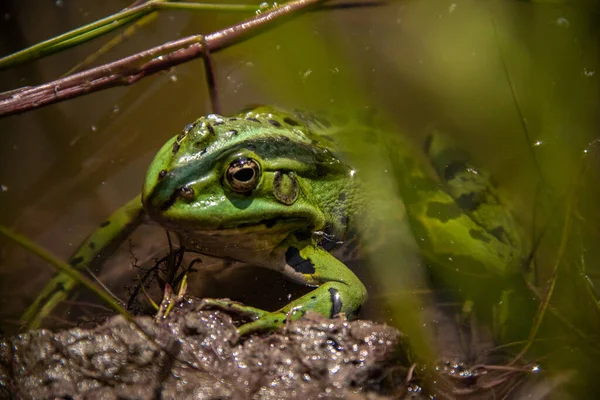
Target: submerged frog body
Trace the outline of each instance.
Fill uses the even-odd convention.
[[[378,218],[407,218],[427,261],[444,265],[453,257],[462,267],[487,278],[512,274],[522,255],[522,246],[515,222],[483,175],[471,167],[467,159],[435,138],[427,142],[426,150],[434,167],[426,166],[407,143],[394,139],[394,144],[383,149],[394,161],[394,175],[405,207],[375,207],[359,173],[349,165],[344,155],[351,152],[336,145],[335,136],[364,128],[357,125],[331,125],[328,121],[299,113],[288,113],[265,106],[230,118],[214,115],[200,118],[163,146],[150,166],[141,194],[117,212],[86,240],[71,260],[71,264],[78,267],[89,265],[101,252],[143,221],[149,219],[178,234],[186,248],[208,255],[235,260],[277,270],[291,279],[316,288],[277,311],[269,312],[240,305],[234,307],[254,313],[256,320],[241,327],[241,333],[278,327],[287,319],[297,319],[309,310],[332,317],[338,314],[355,315],[367,296],[364,285],[344,263],[330,253],[337,245],[356,248],[360,236],[372,244],[383,237],[377,228]],[[23,318],[35,327],[76,283],[60,274],[49,284]],[[381,189],[379,203],[386,193]],[[371,251],[377,251],[377,246],[368,246]]]

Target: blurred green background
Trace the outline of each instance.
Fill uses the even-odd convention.
[[[218,86],[225,115],[254,104],[271,104],[288,108],[380,112],[399,128],[391,134],[403,134],[418,143],[433,125],[454,138],[483,167],[490,170],[515,203],[515,207],[534,243],[539,242],[535,259],[535,281],[542,294],[556,272],[556,287],[550,303],[554,311],[536,337],[544,344],[531,357],[560,380],[563,376],[579,395],[594,393],[600,384],[589,378],[597,375],[599,308],[594,287],[599,277],[599,148],[589,144],[599,137],[600,7],[593,1],[389,1],[381,6],[310,13],[215,55]],[[147,165],[160,145],[194,119],[210,111],[202,62],[197,60],[143,80],[134,86],[113,89],[0,120],[0,222],[26,235],[66,260],[76,247],[109,214],[139,192]],[[100,2],[19,0],[0,3],[0,54],[4,55],[112,13],[128,5],[127,1],[108,0]],[[0,316],[5,332],[13,332],[16,318],[52,274],[36,257],[0,241]],[[98,61],[106,62],[179,37],[213,31],[241,20],[245,14],[162,12],[157,20]],[[106,39],[101,39],[69,51],[8,71],[0,71],[0,91],[53,80],[98,48]],[[407,321],[422,318],[418,312],[403,323],[398,314],[377,315],[378,301],[394,302],[393,293],[381,292],[370,301],[370,315],[410,331]]]

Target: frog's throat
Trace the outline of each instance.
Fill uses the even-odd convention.
[[[177,229],[185,247],[207,255],[247,262],[269,267],[270,262],[265,261],[290,235],[299,234],[305,235],[307,231],[307,224],[305,220],[293,219],[273,222],[273,225],[260,224],[256,225],[241,225],[237,227],[226,229]]]

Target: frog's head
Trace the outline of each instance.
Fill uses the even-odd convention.
[[[310,232],[322,229],[325,224],[327,204],[337,199],[339,191],[350,175],[350,170],[330,152],[325,138],[316,132],[325,127],[315,120],[307,120],[297,114],[289,114],[270,108],[262,107],[232,118],[213,115],[201,118],[189,125],[177,136],[168,141],[160,150],[149,168],[142,194],[143,204],[150,217],[169,229],[179,232],[204,253],[247,261],[246,253],[270,252],[292,232]]]

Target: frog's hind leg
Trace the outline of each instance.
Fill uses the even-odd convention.
[[[490,298],[494,298],[493,294],[500,290],[500,299],[496,298],[492,309],[494,329],[496,336],[505,340],[509,338],[516,340],[521,339],[531,320],[530,316],[534,315],[537,307],[526,284],[529,273],[526,262],[528,244],[523,228],[514,213],[514,209],[489,172],[475,166],[466,152],[458,147],[448,138],[435,132],[427,140],[425,150],[447,194],[470,220],[475,224],[468,229],[468,234],[454,237],[457,248],[461,245],[473,255],[477,245],[487,256],[479,259],[487,269],[489,276],[486,284],[482,284],[475,303],[476,308]],[[489,314],[489,309],[483,311]]]
[[[87,269],[96,262],[101,262],[103,258],[113,252],[116,248],[146,217],[142,207],[140,196],[138,195],[124,206],[118,210],[84,241],[69,260],[69,264],[75,269]],[[65,299],[78,283],[63,273],[59,273],[46,285],[33,304],[29,306],[21,318],[26,329],[34,329],[40,326],[44,318],[51,314],[53,309]]]
[[[524,234],[521,226],[517,222],[511,206],[498,188],[493,178],[489,172],[474,165],[467,152],[459,148],[447,137],[434,131],[428,137],[425,146],[425,151],[444,186],[446,192],[453,198],[456,203],[479,227],[495,237],[501,242],[521,252],[525,252],[523,240]]]

